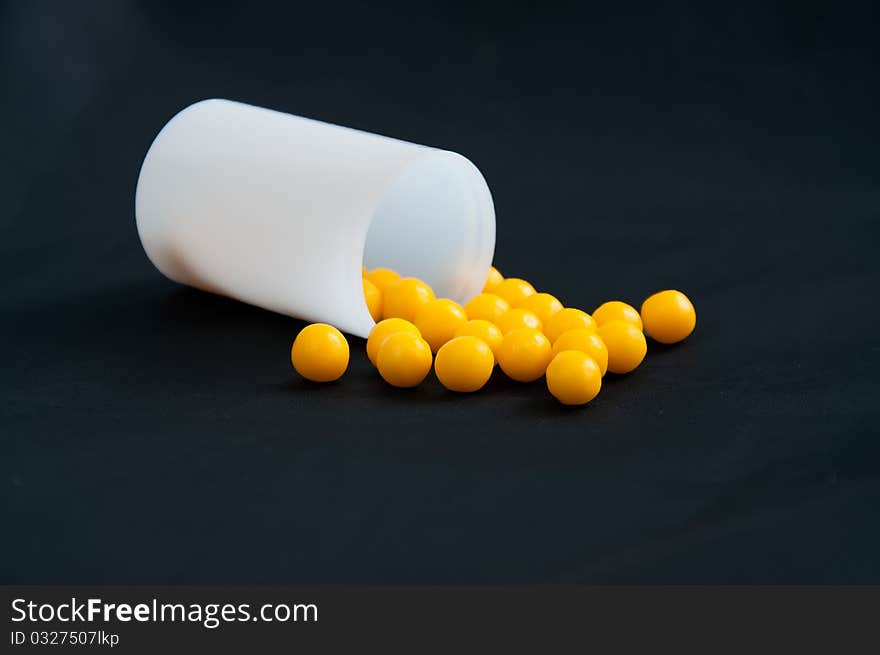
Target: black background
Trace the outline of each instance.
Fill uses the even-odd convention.
[[[0,579],[5,582],[176,583],[880,582],[880,447],[877,440],[877,222],[880,211],[877,14],[870,6],[833,3],[654,5],[608,3],[303,5],[16,2],[2,4],[0,139],[0,415],[3,537],[0,541]],[[607,378],[601,396],[585,409],[565,409],[550,398],[542,384],[517,385],[496,375],[485,392],[465,397],[446,393],[433,378],[414,392],[392,390],[378,379],[355,338],[350,372],[337,384],[319,388],[296,379],[287,354],[301,322],[171,284],[149,265],[133,226],[133,194],[140,163],[158,129],[180,108],[205,97],[225,97],[462,152],[479,166],[492,188],[498,216],[496,265],[586,310],[611,297],[638,303],[652,291],[675,286],[689,293],[699,313],[697,332],[679,347],[650,346],[646,363],[631,376]]]

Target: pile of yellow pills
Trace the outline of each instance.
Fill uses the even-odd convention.
[[[503,276],[497,268],[491,266],[482,291],[463,306],[447,298],[437,298],[429,285],[415,277],[403,277],[387,267],[361,271],[365,305],[376,323],[366,341],[366,355],[389,385],[405,388],[420,385],[433,369],[438,381],[448,390],[470,394],[485,387],[497,364],[504,375],[526,384],[544,377],[548,391],[563,405],[584,405],[599,395],[606,372],[621,374],[633,372],[645,359],[648,348],[645,332],[658,343],[671,344],[685,340],[696,328],[696,312],[688,296],[671,288],[648,296],[638,310],[620,299],[603,302],[591,314],[564,304],[552,294],[537,290],[525,279]],[[347,340],[334,326],[316,323],[301,329],[290,350],[293,367],[305,379],[327,383],[339,379],[347,370],[350,354]]]
[[[480,319],[492,322],[497,322],[501,315],[511,308],[510,304],[505,300],[499,296],[491,293],[482,293],[471,299],[464,307],[466,314],[469,319]]]
[[[315,382],[330,382],[339,379],[347,369],[349,361],[349,347],[347,341],[340,331],[334,327],[326,324],[316,323],[307,326],[301,330],[295,339],[291,349],[291,361],[295,369],[302,377]]]
[[[696,324],[696,313],[692,303],[685,294],[676,290],[665,290],[652,295],[645,300],[641,307],[641,317],[645,330],[651,338],[661,343],[668,344],[676,343],[685,339],[693,332]]]
[[[395,318],[381,320],[371,331],[367,340],[366,350],[369,360],[375,365],[378,352],[380,347],[386,338],[398,332],[409,332],[421,337],[419,330],[410,322],[403,319]]]
[[[612,321],[621,320],[634,324],[640,331],[642,328],[642,321],[638,311],[633,307],[621,301],[613,300],[602,304],[594,310],[592,317],[598,327]]]
[[[376,366],[382,378],[392,386],[404,388],[414,387],[420,384],[430,371],[432,363],[432,355],[430,347],[427,342],[418,335],[411,332],[404,331],[392,334],[384,340],[379,348],[376,358]]]
[[[505,334],[501,345],[498,350],[497,357],[499,366],[508,377],[520,382],[530,382],[538,379],[543,376],[551,359],[551,344],[548,338],[539,330],[531,328],[520,328]]]
[[[497,326],[489,321],[481,319],[474,319],[468,321],[456,330],[453,337],[469,336],[473,336],[478,338],[485,342],[495,355],[503,340],[503,334]]]
[[[384,288],[383,318],[402,318],[409,321],[413,321],[418,310],[425,304],[435,299],[434,291],[426,284],[415,278],[402,278]]]
[[[456,330],[465,324],[468,319],[464,309],[457,303],[448,299],[435,299],[424,304],[420,307],[415,315],[414,323],[431,348],[435,352],[448,341],[454,337]]]
[[[576,329],[565,332],[553,343],[552,352],[554,356],[565,350],[574,350],[584,352],[594,360],[599,367],[602,377],[606,373],[608,365],[608,350],[606,344],[595,331],[586,329]]]
[[[614,320],[599,326],[598,333],[608,349],[608,370],[618,374],[629,373],[640,365],[647,352],[647,344],[643,332],[632,323],[624,320]]]
[[[543,326],[541,321],[536,314],[528,310],[521,308],[512,308],[505,312],[498,318],[496,323],[500,330],[504,334],[516,329],[527,328],[542,330]]]
[[[602,375],[599,367],[592,357],[585,353],[577,350],[564,350],[555,356],[546,369],[546,383],[551,394],[564,405],[580,405],[588,403],[597,396],[601,388]]]
[[[519,278],[505,278],[502,282],[495,287],[493,293],[504,299],[509,303],[512,308],[520,307],[527,297],[535,294],[535,288],[528,282]]]
[[[551,341],[554,341],[565,332],[574,329],[583,329],[596,330],[596,324],[590,315],[580,309],[572,308],[564,308],[553,315],[545,326],[545,333]]]
[[[442,385],[450,390],[458,392],[475,392],[484,386],[491,376],[495,363],[494,355],[490,347],[480,338],[473,336],[460,336],[454,338],[443,345],[437,353],[434,365],[435,372]]]

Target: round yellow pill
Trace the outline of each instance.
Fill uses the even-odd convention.
[[[421,337],[419,330],[410,322],[403,319],[395,318],[381,320],[371,331],[367,340],[366,349],[369,360],[375,365],[378,352],[384,340],[393,334],[400,332],[408,332],[417,336]]]
[[[380,291],[384,293],[389,286],[401,279],[400,274],[388,268],[374,268],[366,273],[365,277],[378,287]]]
[[[592,317],[598,327],[612,321],[620,320],[628,322],[634,325],[640,330],[642,330],[642,321],[638,312],[635,308],[628,304],[623,302],[614,300],[606,302],[602,304],[594,310]]]
[[[295,369],[302,377],[315,382],[328,382],[336,380],[341,377],[346,370],[349,362],[349,347],[347,341],[341,332],[334,327],[326,324],[316,323],[307,326],[301,330],[295,339],[291,349],[291,361]]]
[[[490,269],[484,285],[483,292],[490,293],[504,280],[503,276],[493,265]]]
[[[422,336],[428,343],[434,352],[453,337],[456,330],[467,322],[467,317],[463,308],[456,302],[446,299],[436,299],[426,303],[419,308],[415,316],[414,324],[419,330]]]
[[[505,278],[495,289],[493,293],[503,298],[514,308],[519,307],[525,299],[535,293],[534,287],[528,282],[522,279],[516,278]]]
[[[533,312],[541,321],[543,325],[548,325],[551,317],[563,309],[562,303],[551,294],[541,292],[533,294],[524,299],[520,306],[522,308]]]
[[[641,329],[630,322],[621,320],[606,322],[598,328],[598,333],[606,345],[608,352],[608,370],[617,374],[627,373],[635,369],[643,360],[647,351],[647,344]]]
[[[497,295],[488,293],[483,293],[477,295],[468,302],[464,308],[469,319],[480,319],[489,321],[495,323],[502,314],[511,308],[509,303]]]
[[[374,321],[379,321],[382,317],[382,293],[376,285],[368,279],[362,278],[363,290],[366,304],[370,314]]]
[[[490,346],[482,340],[473,336],[461,336],[453,339],[444,344],[437,353],[434,364],[435,373],[443,386],[450,390],[460,392],[473,392],[483,387],[489,379],[494,368],[495,360]]]
[[[542,377],[551,359],[551,345],[549,340],[540,330],[528,328],[521,328],[505,334],[497,356],[499,367],[512,379],[522,382],[530,382]]]
[[[565,332],[553,343],[552,352],[554,356],[563,351],[572,350],[584,352],[594,360],[599,367],[602,377],[606,373],[608,365],[608,350],[605,344],[595,331],[586,329],[576,329]]]
[[[516,329],[527,328],[542,330],[543,326],[541,321],[536,314],[528,310],[521,308],[512,308],[502,314],[498,319],[496,324],[502,332],[504,334]]]
[[[410,332],[398,332],[386,338],[379,349],[376,360],[377,369],[384,380],[393,386],[405,388],[417,386],[424,380],[431,368],[432,362],[432,356],[429,344],[419,336]]]
[[[409,321],[413,321],[417,312],[424,304],[435,299],[434,293],[430,287],[422,281],[415,278],[403,278],[388,286],[384,292],[383,305],[383,317],[388,318],[402,318]]]
[[[481,319],[473,319],[458,328],[454,334],[454,337],[469,336],[473,336],[482,340],[488,345],[495,355],[503,340],[503,334],[499,328],[492,322]]]
[[[565,350],[558,353],[549,364],[546,371],[546,383],[551,394],[561,403],[567,405],[582,405],[588,403],[597,396],[601,388],[602,376],[598,364],[586,353],[575,350]]]
[[[652,295],[644,301],[641,307],[641,316],[645,330],[654,340],[666,344],[676,343],[685,339],[693,332],[696,324],[696,313],[693,305],[685,294],[676,290],[665,290]]]
[[[545,326],[545,333],[551,341],[555,341],[562,334],[567,331],[574,329],[587,329],[595,331],[596,327],[595,321],[587,313],[575,308],[564,308],[553,315],[550,320]]]

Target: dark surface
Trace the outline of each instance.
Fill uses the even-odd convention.
[[[877,299],[880,198],[877,15],[871,9],[795,3],[744,9],[741,5],[682,9],[476,6],[370,10],[327,4],[326,8],[162,7],[153,3],[4,3],[0,44],[4,98],[0,112],[0,344],[1,582],[45,582],[609,582],[613,583],[880,582]],[[638,303],[652,291],[675,286],[689,293],[699,312],[698,330],[684,345],[650,348],[646,363],[631,376],[607,379],[600,398],[584,409],[565,409],[552,401],[542,383],[522,386],[496,376],[484,393],[466,397],[446,393],[433,378],[416,391],[391,390],[372,371],[356,338],[350,372],[335,386],[304,385],[292,373],[287,354],[300,322],[169,283],[146,261],[134,228],[133,194],[140,162],[157,130],[181,107],[204,97],[226,97],[459,151],[479,165],[493,190],[498,216],[497,265],[586,310],[611,297]]]

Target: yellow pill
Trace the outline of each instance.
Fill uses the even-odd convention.
[[[437,353],[434,365],[435,372],[442,385],[450,390],[460,392],[473,392],[483,387],[489,379],[494,368],[495,360],[490,346],[482,340],[473,336],[460,336],[449,341],[442,346]]]
[[[413,321],[418,310],[426,303],[435,299],[434,293],[430,287],[422,281],[415,278],[402,278],[385,289],[383,300],[383,318],[402,318],[409,321]]]
[[[541,321],[543,325],[548,325],[551,317],[563,309],[563,306],[559,300],[550,294],[541,292],[533,294],[524,299],[520,306],[522,308],[533,312]]]
[[[582,405],[588,403],[597,396],[601,388],[602,375],[598,364],[586,353],[575,350],[565,350],[558,353],[549,364],[546,371],[546,383],[551,394],[561,403],[567,405]]]
[[[432,362],[432,356],[430,348],[427,342],[417,335],[410,332],[398,332],[386,338],[378,350],[376,361],[377,369],[384,380],[393,386],[405,388],[417,386],[424,380],[431,368]]]
[[[688,337],[694,330],[696,323],[696,313],[693,305],[685,294],[676,290],[665,290],[652,295],[644,301],[641,307],[641,316],[645,330],[652,338],[661,343],[668,344],[679,342]]]
[[[643,360],[647,351],[647,344],[641,329],[630,322],[621,320],[606,322],[598,328],[598,333],[606,345],[608,352],[608,370],[617,374],[627,373],[635,369]]]
[[[384,293],[389,286],[401,279],[400,274],[388,268],[376,268],[367,272],[364,276],[374,284]]]
[[[469,336],[473,336],[482,340],[488,345],[495,355],[503,340],[503,334],[499,328],[493,323],[489,321],[481,319],[474,319],[467,322],[456,330],[454,337]]]
[[[545,333],[551,341],[555,341],[562,334],[567,331],[574,329],[586,329],[595,331],[596,327],[596,323],[587,313],[575,308],[564,308],[552,316],[550,320],[545,326]]]
[[[534,287],[528,282],[522,279],[516,278],[506,278],[495,288],[494,293],[507,301],[514,308],[521,306],[524,300],[535,293]]]
[[[434,352],[453,337],[456,330],[467,322],[467,317],[463,308],[456,302],[446,299],[435,299],[421,306],[415,316],[414,324],[419,330]]]
[[[592,316],[597,326],[613,321],[620,320],[628,322],[634,325],[640,330],[642,330],[642,321],[637,311],[629,304],[617,300],[605,302],[594,310]]]
[[[366,304],[370,314],[374,321],[381,321],[382,313],[382,293],[376,285],[368,279],[364,278],[362,281],[363,285],[363,290]]]
[[[502,314],[498,319],[496,324],[502,332],[504,334],[516,329],[527,328],[542,330],[543,326],[541,321],[536,314],[528,310],[521,308],[512,308]]]
[[[301,330],[295,339],[291,349],[291,361],[295,369],[302,377],[315,382],[328,382],[336,380],[341,377],[346,370],[349,362],[349,347],[347,341],[340,331],[334,327],[326,324],[316,323],[307,326]]]
[[[563,333],[553,344],[552,352],[554,356],[563,351],[574,350],[583,352],[590,356],[598,365],[602,376],[606,373],[608,365],[608,350],[605,344],[595,331],[587,329],[575,329]]]
[[[521,328],[505,334],[501,345],[498,351],[498,363],[501,369],[512,379],[522,382],[530,382],[542,377],[551,359],[551,344],[545,335],[539,330],[528,328]]]
[[[493,266],[489,269],[489,273],[485,282],[483,290],[484,293],[492,293],[493,291],[504,279],[503,275]]]
[[[366,349],[369,360],[375,365],[378,352],[384,340],[393,334],[400,332],[408,332],[421,337],[419,330],[410,322],[403,319],[395,318],[381,320],[371,331],[367,340]]]
[[[469,319],[480,319],[489,321],[495,323],[502,314],[511,308],[509,303],[497,295],[488,293],[483,293],[477,295],[468,302],[464,308]]]

